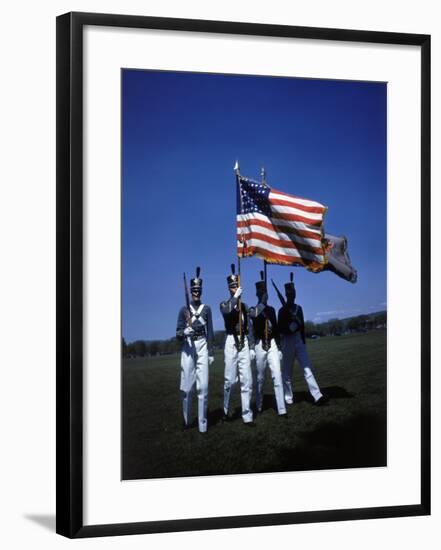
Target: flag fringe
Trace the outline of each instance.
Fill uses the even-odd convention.
[[[255,250],[252,246],[245,253],[245,247],[237,249],[237,255],[239,258],[256,257],[261,259],[265,261],[269,264],[276,265],[282,265],[298,267],[303,267],[310,271],[317,273],[323,271],[326,267],[328,260],[326,256],[323,263],[315,261],[308,262],[301,258],[295,258],[291,261],[287,261],[280,259],[273,258],[272,257]]]

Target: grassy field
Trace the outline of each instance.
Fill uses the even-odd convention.
[[[295,404],[288,407],[289,419],[278,418],[275,409],[275,401],[268,369],[265,387],[264,410],[256,419],[256,428],[249,428],[243,425],[240,415],[239,386],[235,388],[231,402],[234,420],[226,424],[221,423],[223,396],[223,353],[218,351],[210,371],[208,433],[198,433],[196,418],[198,402],[193,398],[193,424],[189,431],[183,433],[179,381],[179,356],[165,356],[153,358],[125,360],[123,366],[123,479],[133,479],[204,475],[379,466],[386,466],[386,330],[358,334],[324,338],[306,342],[316,377],[323,393],[329,397],[329,403],[321,408],[312,404],[306,385],[297,362],[294,371]]]

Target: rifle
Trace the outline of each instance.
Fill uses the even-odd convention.
[[[184,272],[183,276],[184,282],[184,286],[185,298],[187,310],[187,321],[189,326],[191,327],[191,316],[190,303],[189,294],[186,277],[185,272]]]
[[[236,347],[239,353],[243,349],[244,339],[244,331],[242,315],[242,305],[241,296],[239,296],[237,303],[238,314],[239,332],[239,338],[237,341],[237,337],[238,336],[234,335],[235,343]],[[240,256],[238,259],[238,271],[237,284],[240,288]],[[231,272],[234,277],[235,274],[235,265],[233,262],[231,265]]]
[[[276,285],[273,280],[272,278],[271,280],[272,284],[275,290],[282,305],[282,306],[286,306],[287,304],[287,303],[284,297],[281,293]]]
[[[265,343],[269,342],[268,341],[268,319],[265,313],[265,307],[264,310],[264,316],[265,320],[264,325],[264,331]],[[267,290],[267,286],[266,273],[264,274],[264,271],[260,271],[261,280],[266,282],[265,283],[265,292],[268,298]],[[264,261],[265,271],[266,272],[266,261]]]
[[[293,312],[290,307],[289,310],[289,316],[291,320],[296,322],[298,327],[297,331],[298,330],[300,330],[301,325],[297,317],[297,313],[298,309],[296,305],[295,307],[295,312]],[[286,299],[285,299],[272,279],[271,280],[271,281],[281,303],[283,307],[286,307],[287,305]],[[291,273],[291,283],[293,279]]]

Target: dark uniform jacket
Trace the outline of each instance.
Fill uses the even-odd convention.
[[[288,304],[281,307],[278,313],[278,325],[281,334],[287,335],[291,335],[299,332],[305,344],[305,328],[303,311],[301,306],[297,304]]]
[[[252,321],[253,332],[255,341],[262,340],[263,348],[267,350],[271,344],[271,339],[275,340],[278,347],[280,344],[280,335],[277,322],[276,315],[274,308],[267,305],[259,304],[255,307],[251,307],[249,310],[249,315]],[[266,325],[267,330],[264,329]]]
[[[194,331],[192,338],[194,340],[201,337],[206,337],[207,341],[208,352],[211,356],[213,352],[213,333],[212,314],[211,309],[208,305],[204,304],[200,314],[196,316],[196,320],[192,321],[191,325]],[[184,333],[185,328],[189,325],[188,320],[189,316],[189,312],[186,306],[183,306],[180,310],[178,315],[176,333],[177,339],[183,342],[185,338]],[[192,307],[197,311],[201,304],[197,305],[191,302]],[[204,322],[201,322],[200,318],[202,318]],[[194,317],[192,313],[190,317]]]
[[[238,298],[231,297],[227,300],[220,303],[220,310],[224,319],[225,329],[226,335],[233,335],[235,340],[237,349],[243,345],[243,341],[239,343],[240,334],[239,319]],[[248,309],[245,303],[241,302],[242,322],[242,341],[246,335],[247,336],[250,349],[254,349],[254,341],[251,320],[248,314]]]

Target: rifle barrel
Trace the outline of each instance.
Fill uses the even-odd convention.
[[[286,306],[286,301],[285,299],[274,282],[272,278],[271,281],[280,301],[282,305],[282,306]]]
[[[191,316],[190,303],[189,294],[186,277],[185,273],[185,271],[183,275],[184,283],[184,289],[186,304],[188,315],[188,323],[191,328]]]

